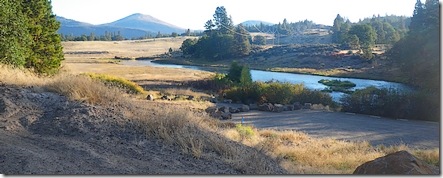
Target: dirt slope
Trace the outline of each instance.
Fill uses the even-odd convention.
[[[40,89],[27,88],[23,89],[4,85],[0,83],[0,174],[7,174],[236,174],[241,173],[220,160],[214,159],[209,160],[204,158],[197,159],[190,156],[182,154],[177,146],[166,144],[161,140],[153,138],[147,138],[129,125],[122,126],[122,122],[127,122],[120,107],[113,107],[107,108],[69,101],[66,97],[54,93],[37,91]]]

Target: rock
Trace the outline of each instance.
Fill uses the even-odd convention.
[[[305,103],[303,109],[311,109],[312,105],[311,103]]]
[[[268,103],[264,103],[264,104],[258,106],[258,110],[260,111],[264,111],[271,112],[274,110],[274,106],[272,104]]]
[[[274,104],[274,107],[272,111],[275,112],[283,112],[284,110],[284,106],[281,104]]]
[[[258,110],[259,109],[257,104],[249,104],[249,109],[252,110]]]
[[[216,107],[207,107],[209,108],[205,109],[205,112],[209,114],[214,113],[218,110],[217,109]]]
[[[229,112],[232,113],[238,113],[241,111],[239,109],[235,108],[233,108],[229,107]]]
[[[195,98],[195,97],[191,95],[189,96],[188,96],[187,100],[194,100]]]
[[[223,107],[218,108],[218,110],[225,113],[229,113],[229,107],[221,106]]]
[[[150,101],[154,101],[154,99],[153,95],[147,95],[146,99]]]
[[[242,105],[242,107],[240,109],[241,112],[246,112],[250,111],[250,107],[247,105]]]
[[[170,101],[173,99],[168,96],[164,95],[160,98],[163,100],[167,100]]]
[[[285,111],[293,111],[294,109],[294,105],[285,105],[284,108]]]
[[[210,116],[215,118],[218,119],[222,119],[223,112],[219,111],[216,111],[212,113],[211,112]]]
[[[228,120],[232,119],[232,114],[230,113],[223,113],[222,112],[221,117],[223,120]]]
[[[232,102],[232,100],[230,99],[226,99],[222,101],[225,103],[227,103],[231,104]]]
[[[303,106],[299,103],[301,102],[296,102],[292,105],[294,106],[294,110],[299,110],[303,108]]]
[[[212,103],[217,103],[218,102],[217,98],[213,97],[212,97],[208,100]]]
[[[376,159],[372,161],[367,162],[357,167],[353,174],[372,174],[370,175],[379,174],[384,174],[405,175],[430,174],[434,175],[439,174],[439,170],[434,166],[428,164],[418,159],[406,151],[399,151]]]

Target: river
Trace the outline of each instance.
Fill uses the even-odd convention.
[[[389,88],[396,89],[404,91],[412,91],[413,89],[406,85],[399,83],[376,80],[349,78],[330,77],[313,75],[305,74],[300,74],[277,72],[266,71],[256,70],[251,70],[251,76],[253,81],[264,81],[275,80],[283,82],[287,82],[297,84],[304,84],[305,88],[316,90],[324,90],[327,86],[317,82],[322,79],[335,80],[347,80],[352,82],[356,84],[356,86],[350,90],[362,89],[371,86],[378,88]],[[204,70],[208,71],[208,69],[196,66],[181,65],[169,64],[162,64],[154,63],[150,60],[141,60],[135,61],[132,60],[128,61],[122,61],[121,63],[125,65],[142,66],[166,67],[173,68],[184,68],[196,70]],[[338,100],[346,94],[339,92],[332,92],[331,95],[335,101],[340,101]],[[209,69],[209,71],[213,71],[216,69]]]

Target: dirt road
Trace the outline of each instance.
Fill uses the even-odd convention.
[[[397,120],[357,114],[311,110],[299,110],[297,111],[290,111],[279,113],[274,113],[258,111],[254,111],[243,113],[233,114],[233,122],[237,123],[241,123],[242,117],[244,117],[244,124],[249,124],[259,128],[264,128],[284,130],[292,130],[301,131],[315,137],[329,137],[343,140],[360,141],[367,140],[373,145],[380,145],[378,144],[390,145],[405,144],[412,148],[437,148],[440,144],[440,127],[439,123],[428,122],[424,121],[402,120]]]

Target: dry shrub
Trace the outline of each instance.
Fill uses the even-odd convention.
[[[42,78],[28,70],[13,67],[0,64],[0,82],[10,85],[21,86],[40,86],[44,85],[47,81],[49,79]]]
[[[146,116],[142,119],[137,120],[139,124],[149,136],[154,136],[162,139],[171,144],[176,144],[181,148],[183,152],[191,155],[197,158],[203,158],[214,159],[213,154],[219,155],[216,157],[231,165],[236,169],[244,173],[251,174],[265,174],[280,173],[284,172],[272,159],[255,149],[241,144],[232,140],[228,139],[219,133],[225,126],[229,127],[233,124],[225,124],[221,123],[204,115],[197,115],[196,113],[183,109],[174,108],[171,110],[168,108],[162,108],[161,114]],[[253,167],[249,166],[251,162],[255,163]]]
[[[92,104],[107,105],[107,106],[111,105],[115,103],[121,102],[125,99],[121,96],[124,94],[114,88],[110,88],[101,83],[95,81],[85,76],[78,76],[66,74],[62,74],[57,76],[50,82],[45,86],[47,90],[61,94],[66,96],[72,100],[83,101]]]

